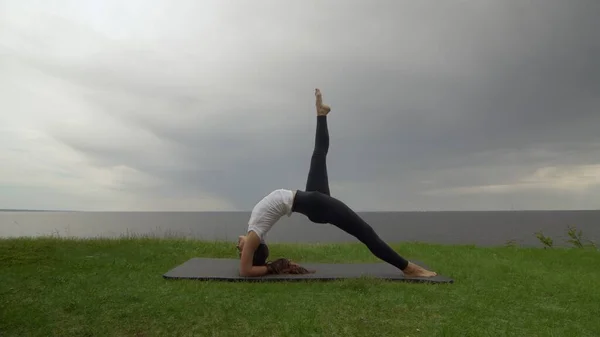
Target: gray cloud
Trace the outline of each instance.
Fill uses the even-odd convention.
[[[141,195],[159,194],[167,198],[192,198],[203,192],[228,200],[237,209],[249,209],[266,193],[275,188],[304,188],[314,137],[313,87],[320,86],[333,111],[329,119],[331,138],[329,169],[334,192],[357,209],[446,209],[591,207],[590,198],[599,197],[598,189],[590,185],[585,198],[554,189],[512,190],[502,193],[463,193],[453,188],[493,185],[514,185],[545,167],[597,165],[600,152],[600,98],[600,25],[596,20],[600,7],[595,1],[508,1],[456,3],[390,1],[377,3],[349,2],[282,4],[241,2],[233,7],[184,3],[174,9],[156,0],[145,5],[164,15],[139,14],[142,24],[136,25],[131,12],[122,14],[130,22],[105,19],[87,25],[80,11],[61,17],[41,15],[43,30],[24,24],[6,23],[6,42],[0,45],[6,57],[66,83],[73,98],[95,113],[97,126],[78,129],[59,119],[44,125],[44,129],[54,140],[82,154],[97,167],[127,166],[157,179],[161,183],[147,186],[122,181],[122,188]]]

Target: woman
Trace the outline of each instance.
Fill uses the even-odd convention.
[[[265,240],[266,234],[279,219],[285,215],[290,216],[294,212],[305,215],[314,223],[327,223],[332,224],[356,238],[366,245],[371,252],[380,259],[398,268],[408,277],[431,277],[437,274],[406,260],[385,243],[369,225],[344,203],[330,195],[326,163],[326,158],[329,147],[329,137],[327,125],[327,117],[331,109],[328,105],[323,104],[320,89],[315,89],[317,120],[315,142],[305,191],[297,190],[279,189],[272,192],[255,205],[252,211],[248,226],[247,234],[239,237],[237,247],[240,254],[240,264],[239,271],[241,276],[254,277],[275,273],[302,273],[308,271],[285,259],[280,259],[271,263],[266,262],[269,252]]]

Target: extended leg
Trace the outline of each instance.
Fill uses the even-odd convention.
[[[427,270],[410,262],[401,256],[379,237],[372,227],[367,223],[356,213],[341,201],[331,197],[327,197],[328,211],[325,212],[328,222],[350,234],[366,245],[371,252],[380,259],[402,270],[405,275],[409,277],[429,277],[436,276],[437,273]]]
[[[378,258],[402,270],[405,275],[409,277],[428,277],[435,276],[436,274],[410,262],[401,256],[379,237],[373,228],[343,202],[333,197],[322,194],[298,191],[296,195],[294,211],[305,215],[312,221],[318,223],[328,223],[337,227],[361,241]]]
[[[326,195],[330,195],[326,162],[326,159],[329,147],[329,138],[327,122],[327,115],[331,109],[327,106],[322,104],[322,99],[320,91],[316,89],[317,124],[316,129],[314,149],[312,154],[309,172],[306,185],[306,191],[318,191]]]
[[[384,261],[389,263],[402,270],[406,269],[409,263],[406,259],[401,256],[390,247],[387,243],[382,240],[370,225],[344,203],[336,199],[332,198],[328,202],[329,211],[328,214],[328,222],[332,224],[353,236],[366,245],[369,250],[377,257]]]

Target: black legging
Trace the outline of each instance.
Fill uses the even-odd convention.
[[[329,147],[329,137],[327,125],[327,116],[317,116],[317,122],[314,151],[313,152],[305,191],[297,190],[292,211],[305,215],[314,223],[327,223],[332,224],[352,235],[365,244],[374,255],[384,261],[402,270],[407,267],[408,261],[402,257],[380,238],[370,225],[344,203],[336,198],[330,196],[326,163],[326,158]]]

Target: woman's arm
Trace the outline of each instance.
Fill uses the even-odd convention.
[[[254,252],[255,252],[260,243],[260,239],[255,232],[251,231],[246,237],[241,254],[239,272],[240,276],[247,277],[254,277],[263,276],[268,274],[268,270],[266,266],[253,266],[252,264]]]

